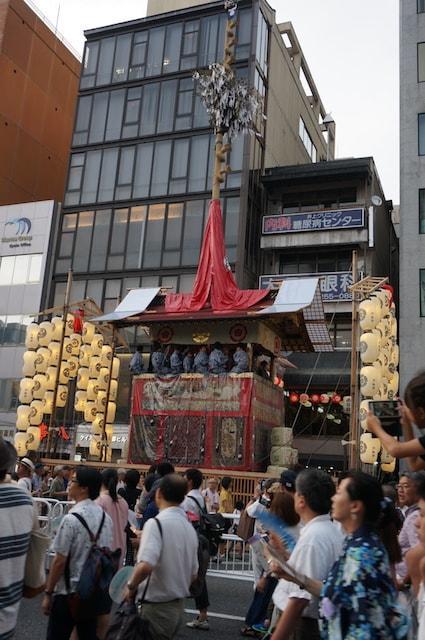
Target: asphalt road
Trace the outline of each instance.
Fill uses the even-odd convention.
[[[239,631],[253,594],[253,587],[252,582],[215,577],[211,576],[208,581],[210,603],[210,628],[208,632],[189,629],[183,626],[175,640],[191,640],[202,638],[206,640],[212,640],[233,639],[239,637]],[[15,637],[16,640],[44,640],[47,626],[47,619],[41,614],[40,597],[32,600],[22,600]],[[186,610],[194,610],[193,600],[187,600]],[[185,622],[192,620],[195,616],[190,613],[185,613]]]

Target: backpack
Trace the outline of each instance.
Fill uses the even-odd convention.
[[[101,522],[95,537],[83,517],[77,513],[69,514],[76,517],[88,532],[92,545],[83,567],[77,587],[76,592],[69,595],[69,602],[71,613],[75,621],[79,621],[95,617],[100,614],[105,602],[105,598],[109,598],[109,585],[114,575],[118,570],[121,553],[120,549],[112,551],[107,547],[99,547],[97,543],[105,521],[105,514],[103,511]],[[70,588],[70,556],[68,556],[65,571],[65,581],[68,592]]]
[[[237,535],[245,542],[254,535],[255,519],[248,515],[248,514],[245,508],[240,515],[239,523],[236,530]]]
[[[196,504],[200,512],[200,517],[199,522],[192,523],[199,534],[206,538],[209,544],[209,552],[211,556],[216,556],[220,542],[220,539],[222,535],[227,529],[226,519],[220,513],[208,513],[205,508],[203,508],[196,498],[188,495],[187,497],[193,500]]]

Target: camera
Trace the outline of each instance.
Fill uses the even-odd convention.
[[[399,410],[399,405],[398,401],[392,400],[388,400],[386,401],[369,401],[369,406],[370,410],[380,421],[384,430],[390,435],[396,437],[402,434]]]

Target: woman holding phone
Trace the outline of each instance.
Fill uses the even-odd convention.
[[[400,411],[402,430],[403,430],[404,442],[399,442],[392,436],[385,431],[379,419],[371,413],[368,414],[367,425],[368,431],[378,437],[386,450],[391,455],[396,458],[408,458],[408,464],[413,471],[425,469],[425,435],[418,438],[414,437],[413,427],[414,423],[419,429],[425,429],[425,371],[416,375],[408,384],[405,391],[404,399],[404,403],[400,402]]]

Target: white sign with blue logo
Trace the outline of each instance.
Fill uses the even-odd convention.
[[[283,274],[273,275],[266,275],[260,276],[260,288],[264,289],[279,284],[284,280],[291,278],[298,278],[315,276],[320,278],[320,284],[323,302],[334,302],[351,301],[352,297],[351,293],[347,288],[353,284],[352,272],[347,271],[345,272],[335,272],[307,274],[293,274],[287,275]]]
[[[356,208],[354,209],[329,210],[286,215],[271,215],[263,217],[263,234],[281,234],[298,232],[361,228],[365,226],[364,208]]]

